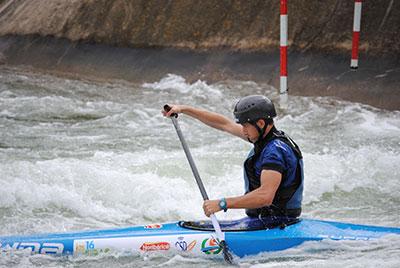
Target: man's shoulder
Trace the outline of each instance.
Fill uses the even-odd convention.
[[[263,153],[273,152],[275,151],[285,153],[292,153],[292,150],[289,145],[284,142],[284,141],[278,138],[276,138],[272,140],[264,147]]]

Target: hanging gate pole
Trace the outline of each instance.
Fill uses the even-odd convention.
[[[287,84],[287,74],[288,76],[287,67],[287,56],[288,34],[288,27],[287,4],[287,0],[280,0],[280,94],[284,94],[287,93],[288,88]]]
[[[359,68],[358,67],[358,59],[359,39],[361,22],[361,18],[362,0],[355,0],[354,12],[353,27],[352,51],[350,68],[355,69]]]

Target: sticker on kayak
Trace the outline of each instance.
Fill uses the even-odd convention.
[[[144,242],[140,248],[143,251],[154,251],[165,250],[169,250],[170,248],[170,244],[167,242],[146,242],[145,244]]]
[[[152,224],[144,226],[145,229],[159,229],[163,227],[162,224]]]
[[[106,253],[110,251],[133,252],[170,251],[184,252],[195,254],[202,254],[201,241],[205,240],[203,248],[213,246],[214,241],[208,242],[206,241],[210,239],[210,233],[198,233],[200,234],[177,235],[164,235],[120,237],[105,237],[93,239],[75,239],[73,245],[74,253],[78,254],[93,255],[101,253]],[[209,254],[218,254],[213,252],[218,251],[211,248]]]
[[[78,254],[87,254],[85,255],[95,256],[101,253],[106,253],[110,251],[110,248],[106,247],[102,248],[97,248],[95,244],[96,244],[96,240],[84,240],[80,241],[75,241],[74,244],[74,252]]]
[[[185,238],[183,237],[178,237],[178,241],[175,242],[175,248],[179,251],[187,252],[192,250],[195,246],[197,242],[195,239],[188,244]]]
[[[207,238],[203,240],[201,246],[201,251],[205,253],[206,254],[218,254],[220,253],[222,249],[219,245],[216,239],[212,238]]]
[[[64,249],[64,244],[60,243],[40,242],[14,242],[12,243],[6,243],[4,244],[0,243],[0,253],[5,252],[17,250],[29,250],[33,253],[48,254],[62,254]]]

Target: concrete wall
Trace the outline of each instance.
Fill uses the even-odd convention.
[[[26,35],[37,34],[43,36],[52,36],[77,41],[95,42],[119,46],[140,47],[158,47],[213,48],[227,48],[239,50],[268,50],[275,49],[279,41],[279,0],[208,0],[204,1],[192,0],[67,0],[3,0],[0,4],[0,35]],[[313,49],[329,51],[347,50],[351,49],[351,41],[354,0],[289,0],[289,41],[292,49],[306,50]],[[365,1],[363,8],[361,42],[361,49],[366,52],[376,54],[390,54],[398,56],[400,49],[400,2],[392,0]]]

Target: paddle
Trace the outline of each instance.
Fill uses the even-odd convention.
[[[178,114],[172,114],[171,119],[172,121],[185,153],[193,174],[196,180],[198,186],[202,195],[204,201],[209,200],[207,193],[201,179],[198,171],[183,135],[177,120]],[[225,241],[224,233],[221,230],[220,226],[216,217],[213,213],[210,216],[213,226],[214,227],[219,245],[223,250],[224,260],[230,264],[233,264],[233,259],[232,255],[229,251],[228,247]],[[167,113],[172,109],[168,104],[164,105],[164,109]]]

